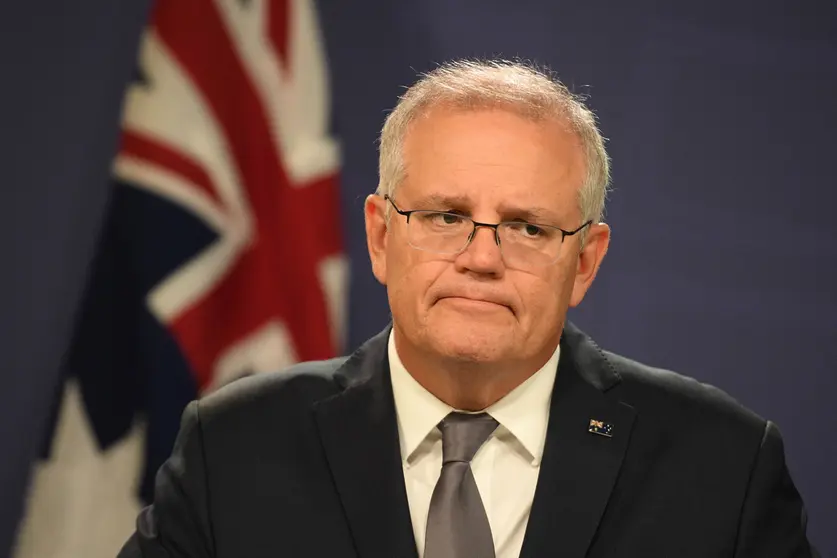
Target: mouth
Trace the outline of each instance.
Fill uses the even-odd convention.
[[[446,296],[440,298],[437,302],[444,301],[452,306],[471,311],[488,311],[507,310],[513,313],[512,308],[504,303],[483,299],[458,296]]]

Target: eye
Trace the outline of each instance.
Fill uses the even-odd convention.
[[[528,223],[521,223],[522,233],[526,236],[534,238],[544,235],[545,231],[541,227]]]
[[[455,225],[460,224],[465,220],[460,216],[452,213],[436,212],[432,213],[428,214],[427,218],[435,225]]]
[[[538,243],[551,241],[554,237],[554,232],[548,227],[540,226],[523,221],[505,222],[504,225],[505,229],[510,236],[510,239],[516,239],[517,241],[538,242]]]

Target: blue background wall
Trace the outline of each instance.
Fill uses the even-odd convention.
[[[837,413],[833,400],[837,384],[837,226],[837,183],[833,171],[837,134],[837,6],[832,2],[629,2],[568,2],[479,0],[403,2],[371,0],[362,4],[321,1],[336,90],[336,126],[344,138],[345,156],[343,198],[352,263],[351,345],[380,330],[388,320],[385,293],[370,274],[362,221],[362,199],[376,187],[376,138],[386,112],[417,73],[453,57],[498,55],[530,59],[550,65],[576,92],[588,94],[608,141],[614,169],[614,187],[606,219],[614,229],[612,246],[590,295],[570,317],[611,350],[715,384],[779,426],[785,438],[789,465],[811,513],[809,534],[824,556],[837,556]]]
[[[94,252],[97,234],[106,202],[111,162],[118,136],[118,122],[124,84],[133,73],[136,48],[148,5],[146,0],[115,2],[109,0],[51,1],[41,2],[0,2],[0,184],[0,556],[7,556],[19,517],[30,462],[39,454],[57,388],[61,358],[69,343],[74,310],[83,289],[87,265]]]

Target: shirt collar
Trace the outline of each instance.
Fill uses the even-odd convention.
[[[454,409],[437,398],[417,382],[405,368],[396,350],[393,331],[389,333],[388,348],[388,357],[397,418],[402,459],[407,462],[430,432]]]
[[[544,450],[551,398],[560,355],[560,345],[558,345],[548,361],[534,374],[504,397],[486,409],[488,413],[513,435],[528,453],[533,466],[539,466]]]
[[[557,371],[560,349],[558,345],[550,358],[542,368],[500,400],[485,410],[521,444],[528,454],[533,466],[538,466],[543,455],[552,389]],[[454,409],[437,398],[417,382],[406,369],[399,357],[395,346],[394,335],[390,330],[388,345],[388,354],[392,386],[395,403],[402,460],[409,462],[412,456],[441,420]]]

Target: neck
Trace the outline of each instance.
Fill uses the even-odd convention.
[[[438,399],[457,410],[470,411],[481,411],[497,402],[536,373],[549,359],[553,352],[522,361],[478,362],[461,360],[430,353],[405,341],[396,331],[395,339],[398,355],[405,368],[418,383]]]

